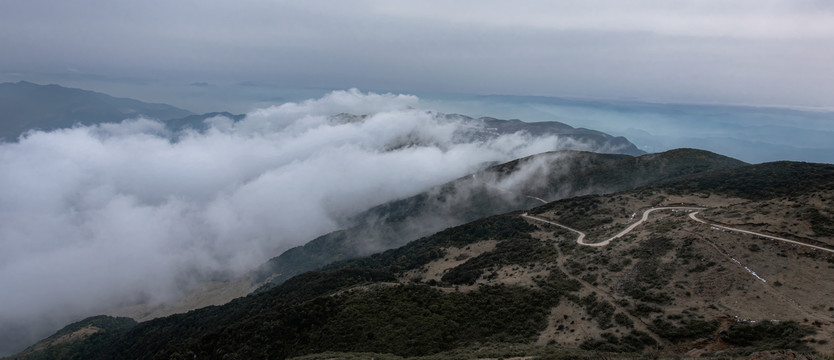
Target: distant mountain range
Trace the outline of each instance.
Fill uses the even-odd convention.
[[[30,129],[47,131],[79,125],[91,125],[103,123],[112,123],[142,116],[164,122],[169,129],[175,132],[188,128],[200,131],[207,129],[206,119],[222,116],[237,122],[245,119],[245,115],[220,112],[197,114],[170,105],[147,103],[132,99],[113,97],[102,93],[53,85],[42,85],[22,81],[15,83],[0,83],[0,140],[13,141]],[[518,120],[503,120],[485,117],[477,119],[457,114],[436,114],[450,121],[460,121],[471,125],[467,131],[458,133],[460,142],[482,141],[503,134],[524,131],[534,136],[556,135],[604,152],[638,155],[646,154],[624,137],[616,137],[597,131],[573,127],[559,122],[545,122],[529,123]],[[362,121],[366,114],[336,114],[330,118],[335,122]],[[402,144],[391,144],[392,147],[413,145],[414,139],[403,139]]]
[[[444,116],[450,120],[456,120],[473,125],[465,135],[469,141],[477,139],[481,140],[522,131],[535,136],[543,136],[554,135],[593,145],[593,148],[600,149],[596,152],[623,154],[637,156],[647,153],[638,148],[624,137],[615,137],[599,131],[581,128],[575,128],[567,124],[555,121],[532,122],[528,123],[517,119],[503,120],[490,117],[473,118],[463,115],[452,114]]]
[[[42,130],[47,131],[70,127],[77,124],[88,125],[110,122],[118,122],[126,119],[144,116],[162,121],[182,118],[193,114],[188,111],[165,104],[154,104],[126,98],[118,98],[96,92],[53,85],[41,85],[22,81],[15,83],[0,83],[0,140],[13,141],[28,130]]]
[[[787,160],[834,163],[834,129],[830,125],[834,119],[834,113],[829,109],[796,109],[772,107],[708,104],[657,103],[625,100],[564,98],[539,96],[483,95],[461,96],[459,102],[478,102],[480,111],[499,117],[511,116],[530,119],[551,119],[572,124],[577,124],[627,137],[632,142],[648,152],[658,152],[674,148],[690,147],[711,151],[752,163]]]

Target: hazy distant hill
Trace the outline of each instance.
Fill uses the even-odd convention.
[[[22,81],[15,83],[0,83],[0,139],[7,141],[15,141],[19,135],[30,129],[49,130],[71,127],[76,124],[88,125],[109,122],[119,122],[126,119],[144,116],[160,120],[176,119],[192,115],[191,112],[168,105],[148,103],[126,98],[118,98],[96,92],[53,85],[41,85]]]
[[[217,116],[222,116],[237,121],[243,120],[246,115],[221,112],[197,114],[165,104],[148,103],[128,98],[117,98],[101,93],[56,85],[41,85],[22,81],[15,83],[0,83],[0,140],[14,141],[27,130],[51,130],[71,127],[77,124],[86,125],[120,121],[141,116],[161,120],[174,132],[189,128],[201,131],[207,128],[205,120]],[[558,122],[525,122],[518,120],[503,120],[486,117],[477,119],[457,114],[436,114],[451,121],[460,121],[470,126],[461,128],[456,135],[456,142],[470,142],[487,140],[501,135],[523,131],[534,136],[557,135],[568,141],[573,141],[586,149],[601,152],[626,154],[635,156],[645,154],[624,137],[616,137],[597,131],[574,127]],[[352,122],[365,120],[366,114],[338,114],[330,118],[335,122]],[[403,138],[400,144],[390,144],[391,148],[418,145],[419,139]]]
[[[458,143],[475,143],[491,140],[503,135],[512,134],[520,132],[535,137],[556,136],[565,144],[559,146],[564,149],[593,151],[599,153],[622,154],[637,156],[647,154],[624,137],[615,137],[599,131],[581,128],[576,128],[557,121],[527,122],[516,119],[505,120],[488,117],[475,118],[459,114],[432,113],[438,119],[456,123],[460,125],[455,131],[453,142]],[[418,133],[402,138],[397,142],[386,145],[389,149],[393,149],[416,145],[420,146],[433,145],[425,143]],[[330,117],[330,121],[336,123],[354,123],[364,121],[368,115],[347,114],[341,113]]]
[[[196,115],[190,115],[182,118],[170,119],[165,122],[166,126],[173,131],[178,131],[190,128],[195,130],[202,131],[206,130],[208,128],[208,124],[206,124],[205,120],[217,117],[224,117],[236,122],[245,118],[245,114],[232,114],[228,112],[213,112],[209,113]]]
[[[505,120],[490,117],[474,118],[457,114],[450,114],[445,117],[451,120],[461,120],[474,126],[463,132],[459,136],[472,140],[477,139],[481,140],[522,131],[535,136],[557,135],[563,138],[591,145],[598,152],[623,154],[638,156],[646,153],[638,148],[624,137],[615,137],[599,131],[581,128],[575,128],[567,124],[555,121],[525,122],[517,119]]]
[[[490,95],[462,97],[461,101],[479,102],[490,115],[505,116],[509,114],[523,118],[553,119],[571,124],[581,124],[596,129],[606,129],[619,128],[622,123],[630,125],[617,132],[648,152],[658,152],[668,148],[693,147],[719,153],[753,163],[781,160],[794,160],[827,163],[834,163],[834,129],[829,125],[834,119],[834,113],[829,109],[798,109],[733,105],[657,103],[626,100],[561,98],[529,96]]]
[[[338,263],[294,277],[272,289],[228,303],[133,325],[112,318],[120,325],[90,333],[82,320],[52,337],[53,346],[27,355],[31,358],[70,358],[99,359],[124,358],[300,358],[309,359],[416,356],[433,355],[437,358],[500,358],[529,356],[547,358],[680,358],[685,355],[736,358],[760,351],[760,358],[798,358],[797,353],[832,352],[834,272],[834,165],[781,162],[714,171],[674,181],[607,195],[589,195],[552,202],[529,211],[537,220],[516,212],[489,217],[448,229],[398,248],[368,257]],[[577,234],[537,219],[560,223],[586,233],[591,244],[613,236],[639,221],[628,233],[604,246],[584,246],[577,241]],[[79,340],[55,344],[54,338],[74,330]],[[88,320],[92,328],[104,320],[99,317]],[[690,210],[666,209],[662,206],[688,206]],[[792,239],[796,243],[774,240],[774,236]],[[817,244],[819,250],[801,244]]]
[[[378,206],[358,216],[352,227],[324,235],[302,246],[293,248],[270,260],[260,271],[259,280],[269,278],[274,285],[295,275],[330,263],[400,246],[419,237],[480,218],[541,205],[542,201],[552,201],[575,196],[616,192],[714,170],[736,168],[747,164],[737,160],[705,151],[692,149],[679,149],[661,153],[634,157],[626,155],[565,151],[540,154],[494,166],[480,172],[434,188],[417,195]]]

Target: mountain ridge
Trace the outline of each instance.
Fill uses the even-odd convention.
[[[584,128],[577,128],[562,122],[552,121],[527,122],[517,119],[510,119],[506,120],[489,117],[474,118],[459,114],[445,114],[446,118],[452,120],[462,120],[466,123],[477,123],[482,125],[485,131],[475,134],[482,136],[508,134],[523,131],[535,136],[552,135],[558,135],[584,142],[594,143],[606,150],[596,152],[616,153],[639,156],[647,153],[639,149],[632,143],[624,137],[610,135],[603,132]]]
[[[0,83],[0,113],[4,114],[4,120],[0,125],[0,140],[13,141],[29,130],[38,130],[47,131],[79,125],[92,125],[103,123],[119,122],[126,119],[144,116],[162,121],[171,130],[176,132],[189,128],[203,132],[207,127],[204,120],[221,115],[235,122],[245,119],[245,115],[225,112],[215,112],[198,114],[166,104],[158,103],[147,103],[135,99],[111,96],[103,93],[82,89],[65,87],[55,84],[41,85],[25,81],[14,82]],[[595,143],[611,152],[625,153],[631,155],[641,155],[646,153],[621,136],[615,137],[599,131],[573,127],[564,123],[552,121],[542,122],[524,122],[518,119],[504,120],[489,117],[475,118],[458,114],[439,114],[447,119],[483,124],[486,129],[474,131],[470,136],[488,136],[494,134],[505,134],[524,131],[534,136],[545,135],[560,135],[583,142]],[[337,114],[332,117],[332,121],[360,121],[368,115]]]
[[[0,83],[0,113],[4,114],[2,126],[0,126],[0,140],[13,141],[26,131],[35,129],[46,131],[74,126],[75,124],[90,125],[106,122],[118,122],[125,119],[146,116],[161,120],[165,120],[184,117],[193,113],[167,104],[142,102],[134,99],[113,97],[104,93],[74,88],[69,88],[54,84],[42,85],[21,81],[16,83]]]
[[[260,271],[257,283],[270,277],[270,283],[277,283],[302,271],[307,271],[334,261],[368,254],[368,249],[377,250],[400,246],[406,241],[468,221],[509,211],[524,209],[541,203],[542,199],[555,200],[572,196],[619,191],[719,168],[741,166],[745,163],[708,152],[691,149],[677,149],[663,153],[632,157],[625,155],[602,154],[568,151],[539,154],[491,167],[477,174],[469,175],[414,196],[374,207],[357,217],[358,225],[324,235],[271,259]],[[498,177],[497,184],[502,177],[510,177],[526,162],[533,162],[553,156],[548,165],[536,169],[535,176],[514,180],[518,183],[509,196],[507,190],[490,184],[489,179],[482,183],[478,178]],[[429,217],[421,221],[420,216]]]

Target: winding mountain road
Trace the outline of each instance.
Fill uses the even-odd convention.
[[[774,236],[759,233],[741,229],[733,228],[712,223],[703,220],[696,217],[699,212],[707,208],[701,207],[695,207],[680,206],[676,207],[662,207],[652,208],[644,211],[640,220],[630,225],[625,229],[617,234],[601,242],[595,243],[589,243],[585,242],[586,234],[576,229],[541,218],[522,213],[521,217],[546,223],[560,227],[578,234],[576,242],[581,245],[595,247],[602,247],[607,245],[612,241],[626,235],[647,220],[650,213],[660,210],[675,210],[694,211],[689,214],[689,218],[697,222],[709,225],[716,228],[762,237],[774,240],[812,248],[832,253],[834,253],[834,250],[822,247]]]
[[[584,232],[541,218],[528,215],[525,213],[521,215],[522,217],[554,225],[568,230],[577,233],[578,235],[576,242],[581,245],[596,247],[602,247],[607,245],[612,241],[621,237],[627,234],[647,220],[650,213],[659,210],[703,210],[703,207],[660,207],[648,209],[644,212],[640,220],[632,224],[619,233],[601,242],[595,243],[585,243],[586,234]]]
[[[550,224],[555,226],[560,227],[578,234],[577,243],[591,246],[595,246],[595,244],[585,244],[583,239],[587,236],[585,233],[580,231],[561,224],[556,223],[548,220],[537,217],[531,216],[526,213],[521,214],[522,217]]]

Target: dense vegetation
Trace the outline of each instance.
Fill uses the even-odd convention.
[[[726,331],[722,331],[720,334],[721,339],[729,344],[742,347],[735,352],[744,354],[769,349],[790,349],[805,352],[813,350],[800,340],[805,336],[815,334],[816,332],[813,327],[803,326],[793,321],[779,322],[763,321],[754,323],[738,323],[733,325]]]
[[[595,167],[587,167],[569,175],[569,183],[551,182],[551,186],[562,186],[569,185],[579,189],[595,188],[600,189],[592,193],[610,193],[657,183],[663,183],[701,173],[722,169],[734,169],[748,164],[738,160],[703,150],[693,149],[676,149],[662,153],[645,155],[629,159],[625,159],[600,165]],[[562,181],[568,179],[556,179]]]
[[[349,299],[342,310],[332,318],[321,331],[321,340],[311,352],[327,350],[388,352],[400,355],[424,355],[481,342],[504,342],[525,343],[531,341],[546,324],[546,318],[550,308],[558,303],[560,297],[538,291],[514,287],[483,287],[477,291],[466,293],[446,293],[423,286],[400,286],[367,293],[362,293]]]
[[[617,353],[636,353],[642,351],[645,347],[658,345],[656,341],[646,333],[637,330],[633,330],[628,333],[618,337],[617,335],[610,333],[603,333],[600,339],[590,339],[583,342],[580,346],[581,349],[588,350],[594,350]]]
[[[24,350],[19,356],[31,359],[61,359],[70,357],[75,351],[76,342],[96,333],[112,335],[123,332],[135,326],[137,322],[131,318],[121,317],[114,317],[101,315],[87,318],[73,323],[66,326],[54,334],[35,345]]]
[[[307,295],[288,290],[281,291],[284,286],[220,307],[212,307],[143,323],[127,331],[92,335],[90,339],[73,347],[73,358],[84,359],[130,358],[226,358],[276,358],[326,351],[366,351],[410,355],[430,354],[480,342],[528,342],[544,327],[549,309],[559,303],[559,294],[515,287],[498,286],[486,287],[467,293],[447,293],[422,285],[379,286],[370,291],[361,287],[350,291],[309,299]],[[363,276],[353,273],[345,277]]]
[[[834,165],[782,161],[762,164],[718,171],[696,175],[667,185],[656,185],[651,188],[657,189],[664,188],[673,193],[692,193],[697,192],[722,194],[755,200],[762,200],[787,196],[794,196],[819,190],[834,190],[834,185],[831,181],[834,176]]]
[[[677,343],[684,341],[707,337],[713,334],[718,329],[718,323],[715,321],[707,321],[696,319],[680,319],[677,325],[661,318],[655,318],[649,326],[652,331],[662,337]]]

